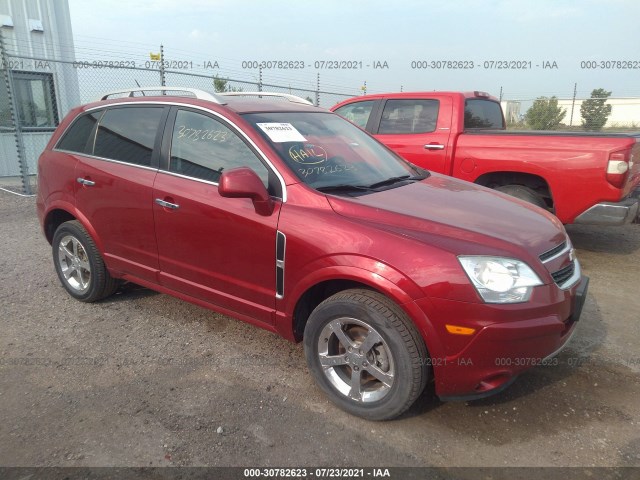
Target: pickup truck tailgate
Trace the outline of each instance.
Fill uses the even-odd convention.
[[[632,147],[631,154],[629,164],[630,171],[625,189],[625,196],[627,195],[640,185],[640,136],[636,136],[636,144]]]

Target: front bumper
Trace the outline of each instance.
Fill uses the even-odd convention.
[[[607,202],[599,203],[591,207],[576,218],[574,223],[579,224],[586,224],[615,226],[627,224],[637,221],[638,215],[640,209],[639,205],[640,189],[636,189],[631,195],[620,202]]]
[[[572,336],[583,309],[589,282],[588,277],[582,276],[579,282],[568,291],[556,293],[554,300],[538,298],[538,305],[528,306],[521,304],[523,310],[518,310],[517,305],[503,310],[501,314],[501,321],[485,324],[486,320],[496,316],[496,311],[489,308],[486,313],[477,308],[488,304],[471,305],[458,302],[431,300],[438,311],[448,310],[446,323],[455,323],[454,318],[461,324],[472,326],[474,319],[478,319],[479,329],[458,352],[445,354],[441,358],[431,358],[435,379],[436,393],[442,400],[472,400],[495,394],[504,389],[514,381],[518,374],[535,366],[554,364],[550,360],[564,348]],[[448,335],[441,344],[457,340],[455,335]],[[549,293],[554,288],[558,290],[556,286],[549,286]]]

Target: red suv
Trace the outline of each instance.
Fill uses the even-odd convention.
[[[217,96],[195,90],[160,87],[105,95],[101,101],[73,109],[57,129],[39,160],[38,213],[46,239],[51,243],[55,268],[64,288],[79,301],[94,302],[114,293],[120,281],[130,281],[266,328],[292,341],[303,341],[308,366],[316,381],[333,402],[350,413],[377,420],[395,417],[410,407],[430,380],[441,399],[477,399],[505,388],[522,371],[540,363],[567,344],[580,314],[588,285],[561,222],[542,209],[485,188],[423,170],[408,163],[348,121],[296,97],[259,92]]]

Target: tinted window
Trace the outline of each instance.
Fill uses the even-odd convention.
[[[343,106],[335,110],[336,113],[353,123],[364,129],[367,123],[374,105],[374,101],[365,101],[361,102],[358,102]]]
[[[435,100],[422,100],[405,99],[401,100],[388,100],[385,105],[382,115],[378,134],[415,134],[435,131],[438,115],[439,105],[439,101]]]
[[[59,142],[56,148],[60,150],[63,150],[80,153],[85,153],[90,150],[90,138],[94,128],[102,112],[93,112],[95,113],[86,114],[78,117]]]
[[[139,165],[150,166],[153,148],[163,109],[162,107],[126,107],[124,108],[114,108],[106,111],[99,125],[95,143],[94,155]]]
[[[245,166],[255,171],[268,188],[269,171],[261,162],[250,148],[233,132],[223,124],[211,117],[201,114],[183,110],[178,110],[173,132],[169,170],[173,172],[218,183],[222,170]]]
[[[494,101],[478,99],[468,99],[465,103],[465,112],[464,125],[465,129],[481,128],[482,129],[504,129],[502,110],[500,104]]]

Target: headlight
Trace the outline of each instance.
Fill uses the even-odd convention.
[[[484,301],[488,303],[515,303],[528,301],[531,295],[533,287],[544,284],[527,264],[519,260],[501,257],[479,256],[461,256],[457,258],[476,289]]]

